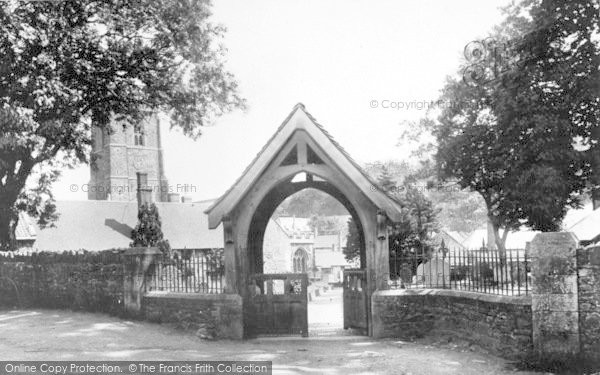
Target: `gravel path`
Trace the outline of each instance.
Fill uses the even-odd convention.
[[[266,360],[273,361],[275,374],[495,374],[517,373],[507,362],[492,356],[394,340],[375,340],[359,336],[318,335],[314,337],[262,338],[245,341],[205,341],[167,326],[139,321],[128,321],[101,314],[48,310],[18,310],[14,311],[0,311],[0,360]]]

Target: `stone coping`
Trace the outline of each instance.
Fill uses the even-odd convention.
[[[148,292],[144,294],[144,298],[171,299],[179,299],[202,300],[213,300],[218,301],[229,300],[234,301],[239,300],[241,303],[241,296],[238,294],[214,294],[192,293],[166,292],[158,291],[154,291],[152,292]]]
[[[461,298],[467,298],[480,301],[495,303],[513,304],[522,305],[531,305],[531,295],[519,296],[512,296],[478,293],[469,291],[445,289],[394,289],[392,290],[380,290],[373,293],[373,298],[380,297],[394,296],[433,295]]]
[[[128,255],[142,255],[140,254],[149,255],[157,255],[163,253],[156,247],[134,247],[125,249],[123,254],[127,256]]]

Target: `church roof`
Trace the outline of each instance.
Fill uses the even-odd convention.
[[[345,258],[343,253],[338,251],[322,250],[315,250],[315,262],[316,266],[325,268],[329,268],[335,266],[350,266],[350,264]]]
[[[306,131],[317,143],[323,147],[331,158],[350,178],[367,197],[388,214],[393,221],[399,221],[401,217],[401,204],[396,200],[380,189],[378,184],[374,181],[368,175],[335,140],[315,119],[305,108],[303,104],[298,103],[276,131],[237,180],[206,212],[209,216],[209,223],[211,227],[215,227],[221,222],[223,218],[244,196],[295,131],[301,129]]]
[[[118,248],[128,248],[131,241],[130,237],[131,231],[137,223],[137,202],[96,200],[85,201],[56,201],[59,217],[52,227],[41,229],[35,225],[35,240],[33,248],[43,251],[59,251],[82,250],[95,251]],[[223,235],[221,226],[213,230],[208,230],[208,220],[204,211],[213,201],[191,203],[167,202],[156,202],[162,225],[163,234],[173,249],[192,248],[223,248]],[[35,222],[32,218],[28,220],[20,220],[18,227],[26,226]]]
[[[345,238],[341,238],[340,234],[332,234],[322,235],[322,234],[315,237],[314,246],[315,249],[325,248],[331,250],[334,245],[338,249],[346,245],[341,241],[345,241]]]

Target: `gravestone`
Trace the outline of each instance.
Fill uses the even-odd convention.
[[[450,285],[450,265],[442,258],[437,256],[424,263],[421,264],[417,267],[416,280],[418,284],[423,284],[428,287],[445,287]]]

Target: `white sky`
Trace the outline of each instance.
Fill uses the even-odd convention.
[[[219,119],[214,126],[205,129],[201,139],[193,141],[163,124],[163,144],[166,173],[170,185],[187,184],[195,186],[198,192],[190,195],[195,199],[217,198],[231,185],[298,102],[304,103],[307,109],[340,143],[360,163],[407,157],[396,144],[402,130],[399,124],[403,120],[415,120],[425,115],[425,109],[415,109],[419,102],[428,102],[436,99],[446,77],[456,72],[465,44],[486,34],[501,18],[499,7],[508,4],[510,0],[411,0],[368,1],[364,0],[303,0],[293,1],[271,0],[215,0],[213,21],[224,24],[228,29],[223,42],[228,49],[228,68],[239,80],[242,96],[248,100],[249,109],[244,113],[239,111]],[[76,200],[87,199],[86,193],[70,193],[70,184],[82,185],[89,182],[89,166],[83,166],[63,172],[63,177],[52,188],[58,200]],[[412,102],[412,109],[381,108],[391,102]],[[371,100],[378,100],[378,108],[371,108]]]

